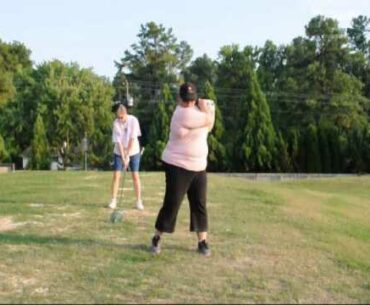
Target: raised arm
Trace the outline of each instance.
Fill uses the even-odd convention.
[[[195,129],[204,128],[206,127],[209,128],[213,125],[214,117],[213,119],[214,115],[211,110],[203,111],[199,106],[199,109],[194,107],[195,111],[183,112],[180,117],[175,117],[175,121],[181,122],[180,124],[183,128],[191,130]]]
[[[207,126],[209,131],[211,131],[214,125],[215,119],[215,105],[213,100],[205,99],[199,99],[198,101],[198,105],[201,111],[207,115],[207,119],[208,123]]]

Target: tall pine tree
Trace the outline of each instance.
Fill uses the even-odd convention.
[[[349,133],[348,138],[349,143],[348,148],[349,157],[348,168],[349,171],[352,172],[362,173],[366,171],[367,166],[366,162],[367,156],[368,151],[366,151],[367,143],[366,144],[367,132],[367,126],[359,125],[361,124],[356,124]]]
[[[32,156],[31,165],[32,169],[41,170],[49,168],[49,163],[50,159],[47,139],[43,121],[41,116],[42,115],[38,114],[36,120],[33,131],[32,150]]]
[[[276,137],[276,147],[274,161],[274,166],[276,171],[279,172],[291,172],[292,170],[292,164],[288,151],[288,145],[284,139],[282,133],[280,132],[279,131]]]
[[[290,158],[293,171],[297,172],[301,171],[300,167],[299,166],[299,161],[300,135],[299,131],[295,128],[291,128],[288,130],[287,139],[287,144],[288,154]]]
[[[332,171],[332,160],[330,151],[329,138],[329,134],[330,126],[329,124],[324,122],[320,122],[318,130],[319,144],[320,153],[322,162],[322,172],[327,173],[331,173]]]
[[[224,127],[223,122],[222,115],[218,106],[217,105],[217,100],[215,92],[213,87],[209,81],[206,81],[204,85],[204,97],[213,100],[215,103],[215,123],[213,129],[209,135],[208,140],[209,153],[208,158],[208,169],[211,171],[222,171],[226,169],[226,150],[223,144]]]
[[[149,130],[148,143],[145,148],[145,152],[143,158],[143,167],[147,170],[157,170],[161,169],[161,156],[164,149],[168,140],[170,128],[170,117],[175,104],[170,90],[169,86],[165,84],[162,88],[161,93],[161,98],[156,105]]]
[[[6,150],[5,143],[3,138],[0,133],[0,162],[5,161],[7,159],[8,155],[7,151]]]
[[[305,147],[305,159],[306,171],[309,173],[317,173],[321,171],[321,161],[320,157],[319,144],[317,128],[314,124],[310,124],[307,129],[306,132],[304,147]]]
[[[273,164],[273,158],[275,151],[276,135],[271,118],[269,105],[261,89],[254,71],[250,70],[248,82],[249,82],[249,87],[244,97],[243,113],[242,114],[245,118],[241,127],[240,125],[241,133],[238,142],[234,144],[235,153],[240,159],[241,170],[260,172],[265,171],[271,171]]]

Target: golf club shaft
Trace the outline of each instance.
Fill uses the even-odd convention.
[[[126,174],[127,170],[124,166],[123,173],[121,180],[121,187],[120,191],[119,204],[118,202],[119,206],[121,206],[122,200],[124,189]]]

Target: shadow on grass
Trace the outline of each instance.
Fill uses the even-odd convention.
[[[41,198],[37,200],[21,199],[17,200],[11,199],[1,198],[0,200],[0,204],[21,204],[19,205],[26,204],[36,203],[40,202],[44,205],[53,206],[73,206],[71,207],[80,206],[86,208],[107,208],[108,204],[104,202],[93,202],[86,200],[82,200],[78,202],[64,202],[65,199],[58,200],[50,202],[51,201],[45,200]]]
[[[66,245],[89,246],[93,247],[95,246],[113,248],[129,249],[133,249],[147,251],[149,249],[148,245],[140,244],[133,245],[127,244],[119,244],[102,241],[91,239],[75,239],[67,237],[51,236],[42,236],[30,234],[0,233],[0,245],[8,244],[17,245]]]
[[[18,201],[5,199],[3,199],[5,198],[1,199],[0,198],[0,203],[8,204],[23,203]]]
[[[100,247],[123,249],[137,250],[142,252],[149,253],[150,249],[150,241],[148,238],[148,243],[144,244],[122,244],[112,243],[104,241],[91,239],[76,239],[68,237],[52,236],[43,236],[31,234],[0,233],[0,247],[5,244],[18,245],[40,245],[53,246],[64,245],[69,246]],[[182,252],[194,252],[194,249],[190,249],[184,246],[171,244],[168,244],[164,246],[167,250],[172,250]]]

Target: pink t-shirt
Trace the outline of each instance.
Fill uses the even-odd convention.
[[[140,152],[140,147],[138,139],[141,135],[140,126],[138,120],[135,116],[131,115],[127,115],[127,119],[126,122],[122,122],[118,119],[115,119],[113,126],[112,140],[115,144],[114,149],[114,154],[121,155],[118,144],[117,143],[121,142],[126,150],[129,144],[129,140],[132,138],[134,140],[132,148],[129,153],[130,157]]]
[[[198,107],[186,107],[177,106],[174,112],[171,120],[169,140],[162,155],[162,160],[167,163],[173,165],[192,171],[202,171],[206,169],[207,165],[207,159],[208,151],[207,138],[209,130],[206,124],[207,113],[199,111]]]

